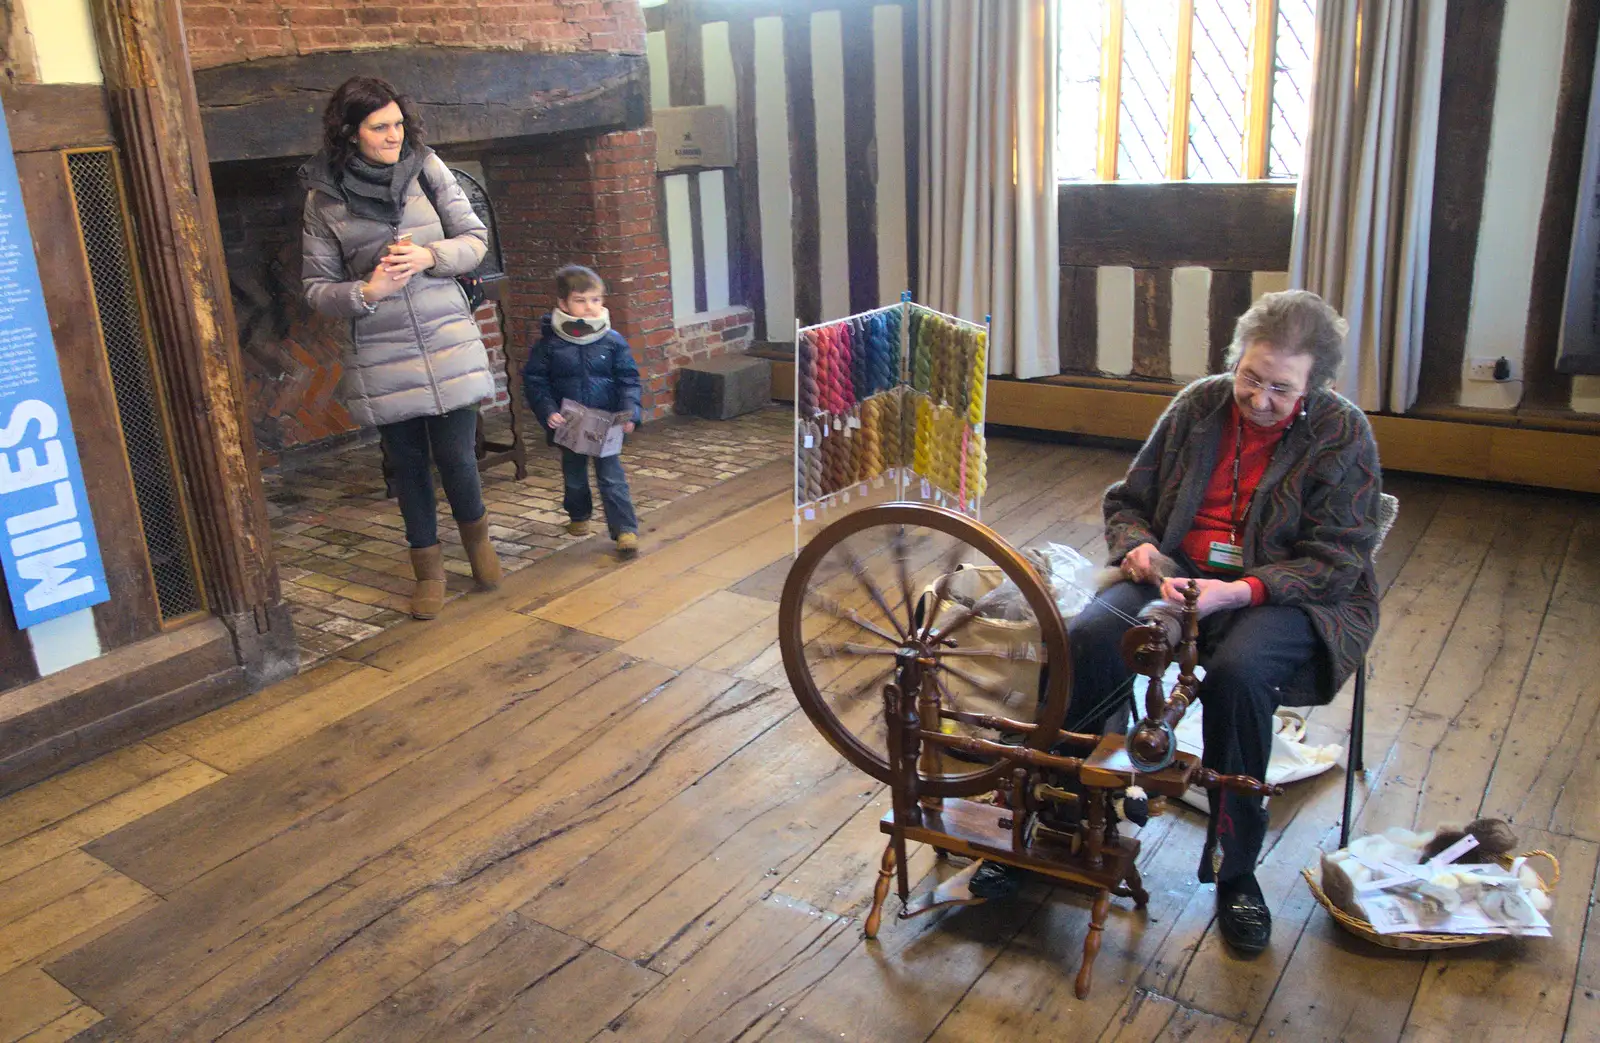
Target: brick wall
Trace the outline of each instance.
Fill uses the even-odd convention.
[[[452,0],[448,3],[407,3],[391,0],[181,0],[191,64],[197,69],[262,58],[319,52],[424,45],[563,52],[592,50],[632,53],[644,52],[645,24],[639,0]]]
[[[704,361],[715,356],[745,352],[753,341],[754,317],[752,310],[748,306],[736,305],[722,311],[709,315],[704,321],[677,327],[675,341],[669,349],[668,359],[670,368],[666,382],[668,394],[674,397],[678,370],[691,363]]]
[[[667,252],[654,201],[656,187],[654,130],[648,128],[494,152],[483,163],[497,210],[511,288],[506,330],[519,360],[538,334],[539,320],[554,304],[551,274],[563,264],[578,263],[595,269],[607,283],[607,303],[614,326],[631,344],[645,385],[643,406],[647,420],[672,412],[673,333]]]

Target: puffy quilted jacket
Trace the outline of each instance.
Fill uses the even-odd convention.
[[[487,249],[487,231],[444,163],[429,151],[419,176],[428,178],[443,213],[437,212],[416,180],[409,187],[399,226],[350,214],[323,157],[314,158],[299,170],[307,191],[303,228],[302,283],[306,302],[320,314],[351,320],[351,335],[344,351],[341,396],[356,422],[371,426],[449,412],[494,397],[494,382],[486,351],[464,293],[453,276],[474,271]],[[414,243],[430,248],[438,261],[433,269],[415,275],[399,293],[378,301],[370,315],[360,297],[359,284],[373,271],[396,233],[411,232]]]
[[[540,338],[533,347],[523,370],[525,398],[546,430],[547,442],[554,437],[547,424],[550,415],[558,411],[562,399],[570,399],[591,408],[616,412],[629,411],[637,423],[642,417],[641,404],[642,389],[638,370],[626,340],[613,329],[588,346],[575,344],[560,337],[554,330],[550,316],[546,315],[542,322]]]

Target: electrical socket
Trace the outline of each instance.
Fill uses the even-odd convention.
[[[1472,357],[1469,362],[1468,373],[1468,379],[1476,382],[1502,383],[1517,379],[1516,365],[1507,358],[1508,368],[1508,374],[1504,380],[1497,379],[1494,371],[1500,357]]]

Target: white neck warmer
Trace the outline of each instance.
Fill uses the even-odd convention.
[[[610,330],[609,310],[602,307],[600,317],[588,319],[577,319],[556,306],[552,313],[552,325],[559,338],[578,345],[588,345],[605,336]]]

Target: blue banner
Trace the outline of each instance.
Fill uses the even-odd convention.
[[[0,563],[18,627],[22,629],[110,599],[65,396],[3,110],[0,110]],[[74,234],[72,229],[50,229],[52,235]]]

